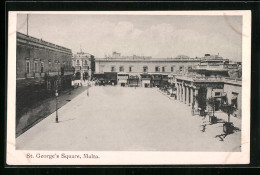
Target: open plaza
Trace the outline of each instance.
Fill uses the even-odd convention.
[[[241,130],[240,132],[241,119],[233,117],[231,119],[237,129],[233,134],[225,135],[223,132],[223,122],[227,119],[227,115],[221,112],[214,114],[223,121],[215,124],[209,122],[208,116],[204,117],[197,115],[192,115],[191,108],[184,103],[169,96],[157,88],[142,88],[111,86],[93,86],[89,88],[89,97],[86,90],[58,110],[59,123],[55,122],[55,112],[50,115],[23,134],[16,138],[16,149],[21,150],[55,150],[74,151],[78,150],[83,151],[172,151],[240,151],[241,141]]]

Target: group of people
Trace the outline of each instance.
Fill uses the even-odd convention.
[[[72,85],[75,89],[76,86],[77,88],[81,86],[82,88],[83,84],[84,84],[88,86],[88,87],[92,86],[94,82],[91,80],[90,80],[82,79],[84,80],[80,79],[78,80],[72,79]]]

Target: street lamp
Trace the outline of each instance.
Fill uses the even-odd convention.
[[[58,123],[58,87],[57,89],[58,84],[58,80],[56,80],[56,89],[55,93],[56,99],[56,123]]]

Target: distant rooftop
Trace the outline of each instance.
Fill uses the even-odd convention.
[[[73,58],[83,58],[81,57],[91,58],[93,55],[89,53],[85,52],[84,53],[81,49],[81,51],[76,53],[76,54],[73,55]]]
[[[135,55],[135,54],[131,56],[122,56],[121,53],[117,52],[113,52],[112,55],[105,55],[105,57],[103,58],[96,58],[96,60],[103,61],[173,61],[192,60],[197,61],[200,59],[198,58],[190,58],[189,56],[183,55],[178,55],[177,57],[173,58],[152,58],[152,56],[145,56]]]
[[[203,58],[202,56],[202,59],[216,59],[214,60],[219,59],[220,59],[220,60],[224,58],[222,57],[218,54],[219,55],[205,54]]]

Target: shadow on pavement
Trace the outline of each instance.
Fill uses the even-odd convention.
[[[55,97],[51,97],[41,102],[41,104],[35,107],[29,106],[27,112],[24,113],[21,117],[16,120],[18,120],[16,126],[16,137],[20,136],[22,134],[35,125],[51,114],[56,111],[56,99]],[[58,98],[58,109],[65,105],[69,102],[74,98],[86,90],[87,88],[83,86],[83,87],[67,91],[63,93],[60,93],[60,95]]]

